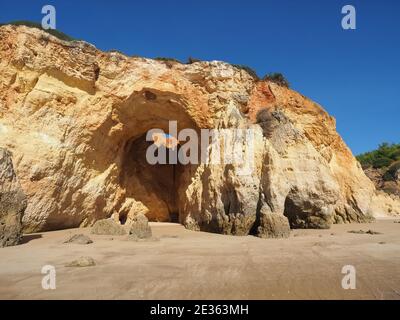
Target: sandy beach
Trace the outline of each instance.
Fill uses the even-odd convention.
[[[127,236],[98,236],[90,234],[90,229],[74,229],[26,235],[21,245],[0,249],[0,299],[7,299],[400,299],[400,224],[391,219],[381,219],[374,223],[337,225],[328,230],[293,230],[289,239],[261,239],[251,236],[239,237],[189,231],[179,224],[163,223],[151,223],[154,239],[150,241],[135,242],[127,240]],[[56,269],[56,290],[43,290],[41,268],[45,265],[53,265]],[[353,265],[356,269],[356,290],[344,290],[340,284],[344,276],[341,272],[344,265]],[[94,243],[85,245],[63,243],[69,236],[79,233],[88,234]],[[89,267],[64,267],[67,263],[82,256],[91,256],[97,265]],[[382,234],[355,234],[347,231],[360,229],[366,231],[371,229]]]

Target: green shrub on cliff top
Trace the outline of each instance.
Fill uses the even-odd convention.
[[[244,70],[245,71],[256,80],[259,80],[259,76],[257,74],[255,70],[254,70],[250,67],[245,65],[233,64],[232,65],[233,67]]]
[[[165,62],[170,62],[182,64],[182,62],[177,59],[168,57],[155,57],[154,60]]]
[[[282,73],[271,73],[264,76],[263,80],[267,80],[275,83],[281,86],[283,86],[289,88],[290,86],[289,82],[288,81]]]
[[[377,150],[361,154],[356,157],[363,167],[364,168],[370,167],[379,168],[383,168],[391,166],[395,162],[400,160],[400,144],[396,144],[382,143]]]
[[[60,39],[60,40],[69,41],[74,41],[75,39],[69,36],[64,33],[57,30],[50,29],[46,30],[42,28],[41,24],[34,22],[21,20],[19,21],[14,21],[7,23],[0,24],[0,26],[7,25],[13,25],[18,26],[22,25],[25,26],[42,30]]]

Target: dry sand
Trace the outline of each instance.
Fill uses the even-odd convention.
[[[400,299],[400,224],[390,220],[380,220],[370,224],[335,225],[329,230],[293,230],[289,239],[261,239],[251,236],[237,237],[190,231],[177,224],[151,223],[153,234],[160,241],[136,242],[126,240],[126,236],[100,236],[90,235],[90,229],[72,229],[24,236],[24,243],[19,246],[0,249],[0,299],[7,299]],[[42,276],[41,267],[48,264],[55,265],[57,273],[55,290],[43,290],[41,286]],[[344,290],[341,286],[343,265],[353,265],[357,270],[356,290]],[[69,236],[78,233],[88,234],[95,243],[86,245],[62,244]],[[81,256],[91,256],[96,262],[96,266],[68,268],[63,265]],[[348,233],[349,230],[371,230],[383,233],[377,235]]]

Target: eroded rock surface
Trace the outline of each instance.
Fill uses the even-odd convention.
[[[0,148],[0,247],[12,246],[19,244],[22,236],[22,218],[27,205],[25,196],[17,180],[14,170],[11,155],[7,150]]]
[[[328,228],[331,224],[369,221],[378,209],[384,215],[388,208],[379,201],[374,202],[376,190],[335,129],[335,120],[317,104],[296,92],[268,81],[257,81],[244,70],[219,61],[184,64],[125,56],[115,52],[105,53],[84,42],[64,42],[40,31],[22,26],[2,26],[0,30],[0,146],[7,147],[14,153],[20,181],[30,201],[23,220],[27,232],[93,225],[98,220],[111,217],[120,224],[130,224],[136,215],[145,214],[150,221],[165,221],[180,222],[190,229],[238,235],[253,233],[262,236],[286,236],[288,222],[292,228]],[[251,129],[253,134],[253,144],[239,141],[239,155],[252,157],[253,168],[244,175],[242,165],[230,164],[149,165],[144,156],[149,143],[146,139],[147,130],[157,128],[169,132],[168,121],[176,121],[178,130],[189,128],[197,131],[208,128],[221,132],[225,129]]]
[[[374,201],[372,202],[371,211],[375,213],[375,216],[379,216],[383,217],[388,216],[398,216],[400,209],[400,169],[397,169],[400,165],[398,161],[391,166],[387,169],[377,169],[370,167],[364,170],[365,174],[369,177],[376,187],[377,191],[374,197]]]
[[[400,162],[397,162],[388,168],[382,169],[376,169],[371,167],[364,170],[365,174],[369,177],[374,184],[376,189],[380,190],[384,192],[390,196],[394,196],[400,199]]]

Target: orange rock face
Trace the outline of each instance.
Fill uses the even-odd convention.
[[[335,122],[320,106],[296,92],[270,82],[256,81],[245,71],[219,61],[184,64],[140,58],[130,58],[115,52],[105,53],[84,42],[64,42],[39,30],[24,27],[2,26],[0,32],[0,146],[12,151],[17,174],[29,201],[23,222],[27,232],[91,225],[97,220],[112,216],[123,224],[133,220],[136,215],[144,214],[152,221],[178,221],[190,229],[240,235],[252,233],[262,236],[274,236],[274,227],[264,225],[271,223],[279,230],[275,236],[285,235],[287,226],[324,228],[333,223],[370,220],[374,214],[386,214],[384,206],[376,205],[371,210],[375,197],[375,188],[336,131]],[[178,131],[190,128],[197,132],[203,129],[250,129],[253,135],[252,143],[240,142],[239,153],[252,154],[253,171],[240,175],[241,165],[210,163],[150,165],[145,157],[148,144],[146,133],[154,127],[168,133],[170,121],[176,121]],[[265,120],[260,120],[260,113],[265,113]]]

